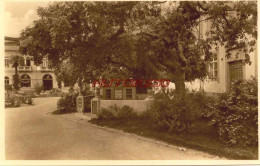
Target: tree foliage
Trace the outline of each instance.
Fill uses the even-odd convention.
[[[63,82],[65,87],[68,86],[75,86],[73,85],[77,82],[78,76],[78,71],[76,71],[73,64],[69,63],[62,63],[64,64],[60,64],[58,68],[57,66],[54,70],[55,75],[57,80],[57,82]]]
[[[63,61],[67,60],[74,65],[76,71],[80,71],[77,76],[81,80],[89,81],[100,76],[107,77],[112,77],[111,72],[129,77],[148,78],[166,77],[176,84],[177,91],[184,92],[184,81],[192,81],[198,78],[204,78],[207,74],[206,65],[214,51],[214,47],[224,46],[227,52],[226,56],[230,57],[232,50],[236,49],[245,54],[245,62],[250,63],[249,53],[253,51],[255,46],[257,34],[256,26],[257,14],[257,3],[252,1],[248,2],[241,1],[235,2],[188,2],[184,1],[178,2],[125,2],[56,2],[45,8],[38,8],[39,20],[35,20],[33,26],[26,28],[21,35],[21,47],[20,51],[24,54],[28,54],[34,56],[35,64],[40,64],[43,57],[48,57],[53,67],[63,63]],[[210,22],[210,27],[205,36],[203,38],[198,29],[199,24],[206,21]]]
[[[17,92],[20,88],[20,81],[18,71],[18,66],[20,65],[24,65],[24,58],[20,55],[11,55],[10,58],[10,62],[15,69],[15,75],[13,75],[13,87]]]
[[[14,67],[16,71],[15,75],[16,74],[19,74],[17,72],[17,68],[20,64],[21,66],[24,65],[24,58],[20,55],[11,55],[10,58],[10,62],[12,65],[12,67]]]

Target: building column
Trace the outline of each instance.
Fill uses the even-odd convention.
[[[152,89],[148,89],[147,91],[148,95],[146,99],[145,99],[147,103],[147,107],[146,110],[150,110],[151,109],[154,102],[154,98],[153,91]]]

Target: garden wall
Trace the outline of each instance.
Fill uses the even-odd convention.
[[[149,101],[147,100],[100,100],[100,106],[101,110],[105,108],[108,109],[114,106],[115,105],[120,108],[121,108],[125,105],[132,107],[136,113],[137,112],[139,114],[145,111],[149,108]]]

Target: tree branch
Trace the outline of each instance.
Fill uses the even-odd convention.
[[[228,21],[223,12],[221,15],[226,22],[229,28],[231,28],[231,26]]]
[[[112,41],[116,39],[122,34],[126,31],[125,30],[123,23],[122,24],[121,22],[120,27],[115,34],[111,36],[110,40]]]
[[[145,35],[146,35],[152,38],[153,39],[158,39],[158,37],[148,33],[144,32],[141,33]]]
[[[180,40],[180,36],[179,34],[177,45],[178,45],[178,49],[180,53],[178,54],[180,59],[184,65],[185,67],[187,64],[187,59],[184,57],[183,52],[183,48],[182,44]]]
[[[209,8],[206,8],[201,4],[200,3],[198,0],[197,3],[201,10],[202,9],[204,11],[208,11]]]

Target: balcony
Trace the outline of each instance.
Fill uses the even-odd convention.
[[[40,71],[46,72],[51,71],[52,71],[54,70],[48,67],[40,67]]]
[[[30,66],[18,66],[18,71],[31,71],[32,69],[32,67]]]

